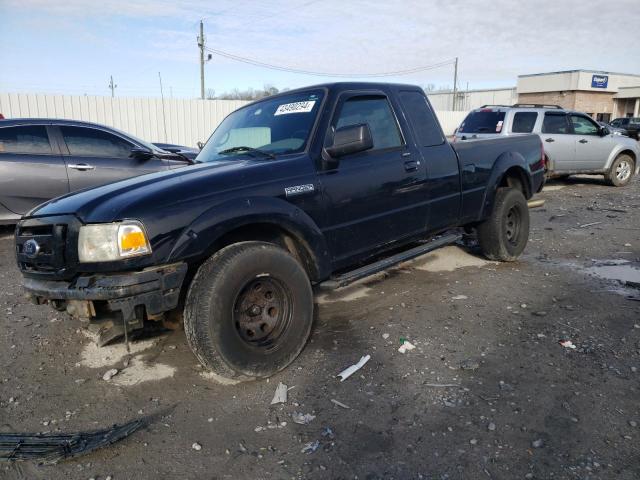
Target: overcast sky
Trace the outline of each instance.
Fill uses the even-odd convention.
[[[165,94],[180,97],[199,97],[199,55],[196,40],[199,18],[204,18],[207,43],[212,48],[271,64],[312,71],[357,74],[397,71],[441,63],[458,56],[460,60],[460,87],[476,88],[514,86],[517,75],[579,68],[640,74],[640,0],[618,0],[614,3],[591,0],[424,0],[420,1],[314,0],[187,0],[0,0],[0,91],[46,92],[108,95],[109,74],[114,76],[117,96],[159,95],[158,72],[162,72]],[[247,65],[215,55],[205,66],[206,86],[220,93],[234,88],[261,87],[268,83],[283,88],[332,81],[338,78],[302,75]],[[447,66],[402,76],[385,77],[381,80],[445,87],[453,85],[453,66]]]

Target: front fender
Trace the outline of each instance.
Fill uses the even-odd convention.
[[[321,279],[329,276],[331,271],[331,265],[329,253],[324,236],[312,218],[299,208],[281,199],[274,197],[251,197],[242,199],[235,199],[215,206],[207,210],[198,217],[182,231],[169,256],[169,262],[179,259],[200,258],[210,254],[212,245],[224,235],[240,227],[256,224],[271,224],[285,230],[303,243],[313,258],[317,271],[317,276]]]
[[[525,183],[526,191],[532,194],[534,190],[531,170],[525,159],[520,153],[514,152],[505,152],[498,157],[495,163],[486,187],[484,194],[481,212],[478,221],[482,220],[488,217],[492,213],[496,192],[505,174],[511,169],[516,169]]]

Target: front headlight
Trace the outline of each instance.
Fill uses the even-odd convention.
[[[80,263],[105,262],[118,260],[135,256],[145,255],[151,253],[151,248],[142,224],[136,221],[127,221],[109,224],[92,224],[81,226],[78,239],[78,255]]]

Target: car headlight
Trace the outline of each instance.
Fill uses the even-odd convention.
[[[80,263],[104,262],[113,261],[136,256],[151,254],[151,249],[143,225],[136,221],[126,221],[109,224],[88,224],[80,227],[78,241],[78,255]]]

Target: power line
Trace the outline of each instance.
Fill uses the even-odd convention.
[[[216,55],[236,61],[252,65],[285,72],[327,77],[365,77],[369,78],[406,75],[434,69],[455,63],[455,59],[451,59],[435,64],[394,71],[367,73],[322,72],[306,70],[293,67],[272,64],[222,51],[205,46],[206,50]]]

